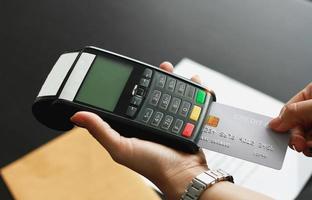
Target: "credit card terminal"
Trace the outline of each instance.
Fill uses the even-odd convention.
[[[211,102],[215,100],[213,96],[205,91],[202,86],[184,78],[128,57],[95,47],[86,47],[79,52],[65,53],[58,59],[43,85],[32,107],[33,115],[43,124],[53,129],[65,131],[74,127],[69,118],[77,111],[90,111],[96,113],[122,135],[129,137],[136,137],[153,141],[174,147],[189,152],[196,152],[199,148],[197,144],[199,139],[199,133]]]

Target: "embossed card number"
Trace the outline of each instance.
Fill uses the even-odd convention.
[[[271,118],[251,112],[235,108],[225,105],[213,102],[206,118],[198,144],[200,147],[235,157],[259,164],[276,169],[281,169],[283,163],[287,148],[289,134],[285,134],[275,133],[266,126],[271,119]]]

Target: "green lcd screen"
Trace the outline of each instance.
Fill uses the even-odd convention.
[[[109,58],[97,56],[89,70],[83,82],[77,95],[76,96],[75,100],[110,111],[114,110],[116,105],[130,75],[132,71],[133,67],[129,65],[121,63]]]

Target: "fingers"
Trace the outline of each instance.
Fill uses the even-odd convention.
[[[298,102],[297,102],[285,105],[281,112],[279,116],[271,121],[269,125],[274,130],[280,132],[285,132],[296,126],[302,126],[304,127],[311,126],[312,118],[312,99],[304,101]]]
[[[173,66],[170,62],[166,61],[160,64],[160,68],[168,72],[173,72]]]
[[[170,62],[166,61],[165,61],[160,64],[160,68],[168,72],[171,72],[172,73],[174,68],[172,64]],[[191,79],[192,81],[198,83],[198,84],[202,84],[202,82],[199,76],[198,75],[194,75]]]
[[[305,154],[307,156],[312,157],[312,129],[310,129],[309,132],[306,132],[306,146],[304,150],[303,149],[303,154]]]
[[[202,80],[201,79],[198,75],[193,75],[195,76],[191,77],[191,80],[196,83],[201,84],[202,84]]]
[[[172,73],[174,68],[172,64],[170,62],[166,61],[160,64],[160,68],[168,72]],[[200,77],[201,76],[195,75],[190,79],[194,82],[200,84],[202,84],[202,81]],[[215,102],[216,100],[216,96],[213,90],[212,90],[207,87],[205,87],[206,91],[211,94],[214,100]]]
[[[287,104],[295,103],[296,102],[303,101],[307,100],[312,99],[312,82],[310,83],[302,90],[288,101]]]
[[[276,118],[271,121],[270,126],[273,130],[278,131],[286,131],[291,128],[295,126],[299,123],[311,123],[312,119],[312,82],[305,87],[305,88],[292,98],[288,101],[281,111],[280,115]]]
[[[202,81],[200,77],[201,76],[195,75],[190,79],[194,82],[200,84],[202,84]],[[207,92],[211,94],[214,100],[215,102],[216,100],[216,96],[214,91],[209,88],[205,86],[204,86]]]
[[[303,151],[303,154],[307,156],[312,157],[312,140],[311,140],[306,143],[306,147]],[[312,131],[310,131],[310,135],[312,136]]]
[[[114,160],[117,156],[118,158],[119,151],[122,147],[121,140],[122,142],[122,137],[97,115],[89,112],[87,112],[81,111],[83,112],[78,112],[71,117],[71,121],[77,125],[81,127],[86,128],[101,144],[111,155]]]
[[[269,125],[274,130],[279,132],[283,132],[290,131],[291,133],[289,144],[291,148],[299,152],[303,152],[303,154],[307,156],[312,157],[312,111],[311,86],[308,86],[301,92],[289,101],[283,108],[279,116],[271,121]]]
[[[305,150],[306,146],[305,132],[304,131],[301,127],[295,127],[295,128],[291,130],[291,134],[290,138],[289,145],[292,149],[297,151],[298,152],[303,152]]]

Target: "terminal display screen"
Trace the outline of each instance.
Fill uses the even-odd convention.
[[[128,80],[133,69],[133,67],[129,65],[122,63],[116,61],[112,59],[100,56],[97,56],[94,61],[89,70],[75,98],[75,100],[109,111],[113,111],[126,84]]]

